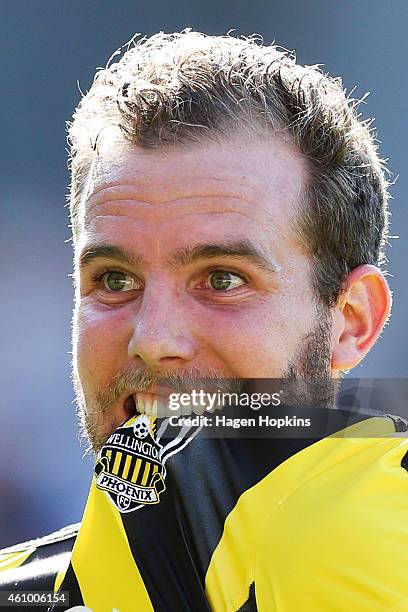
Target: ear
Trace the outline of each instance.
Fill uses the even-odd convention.
[[[382,272],[374,265],[364,264],[352,270],[345,280],[343,291],[334,310],[333,317],[332,340],[332,371],[348,370],[356,366],[370,350],[379,336],[390,314],[392,302],[392,296],[387,282]]]

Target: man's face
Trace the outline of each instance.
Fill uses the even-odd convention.
[[[107,437],[132,411],[131,395],[138,391],[158,391],[167,381],[180,382],[215,376],[226,378],[275,378],[315,373],[326,376],[330,371],[330,324],[318,314],[311,285],[310,258],[293,231],[296,208],[302,196],[307,174],[302,159],[289,145],[279,141],[237,138],[226,143],[147,151],[119,142],[106,143],[94,164],[88,195],[82,211],[82,227],[75,251],[77,291],[74,318],[74,378],[78,399],[94,449],[98,449]],[[133,396],[140,410],[147,411],[154,396],[147,393]]]

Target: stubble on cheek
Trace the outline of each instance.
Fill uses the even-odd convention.
[[[112,420],[106,410],[101,411],[96,402],[90,398],[88,394],[85,394],[77,369],[74,366],[72,374],[72,380],[75,393],[76,413],[78,421],[79,431],[81,444],[85,444],[86,446],[84,455],[95,453],[102,447],[108,436],[113,425],[110,421]]]
[[[96,382],[91,374],[84,375],[84,365],[90,362],[89,343],[84,332],[87,326],[84,321],[84,315],[80,307],[80,297],[77,293],[73,317],[72,334],[72,345],[73,349],[72,372],[71,376],[75,394],[76,412],[79,427],[80,443],[86,447],[84,454],[86,455],[98,452],[117,425],[111,411],[112,404],[111,398],[106,396],[106,393],[101,393],[94,386]],[[88,385],[86,381],[91,381],[93,385]],[[84,351],[84,346],[88,348]]]
[[[331,369],[331,353],[330,348],[331,340],[332,318],[329,310],[325,306],[317,305],[314,326],[303,338],[298,347],[296,355],[291,359],[282,375],[287,387],[286,392],[286,398],[289,403],[299,406],[315,405],[324,408],[334,408],[336,404],[336,399],[339,388],[340,379],[333,377]]]

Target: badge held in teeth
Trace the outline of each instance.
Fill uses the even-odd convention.
[[[143,414],[133,417],[120,427],[110,436],[99,454],[95,469],[97,487],[105,491],[120,512],[131,512],[145,505],[156,504],[160,502],[160,495],[165,489],[165,481],[166,470],[161,458],[163,447],[155,440],[156,426],[156,419]]]

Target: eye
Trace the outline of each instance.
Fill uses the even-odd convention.
[[[215,270],[209,274],[209,284],[211,288],[217,291],[226,291],[231,290],[244,284],[246,284],[246,282],[243,278],[238,275],[231,272],[220,270]]]
[[[102,284],[108,291],[117,293],[131,290],[139,288],[133,278],[123,272],[117,271],[112,271],[105,273],[102,277]]]

